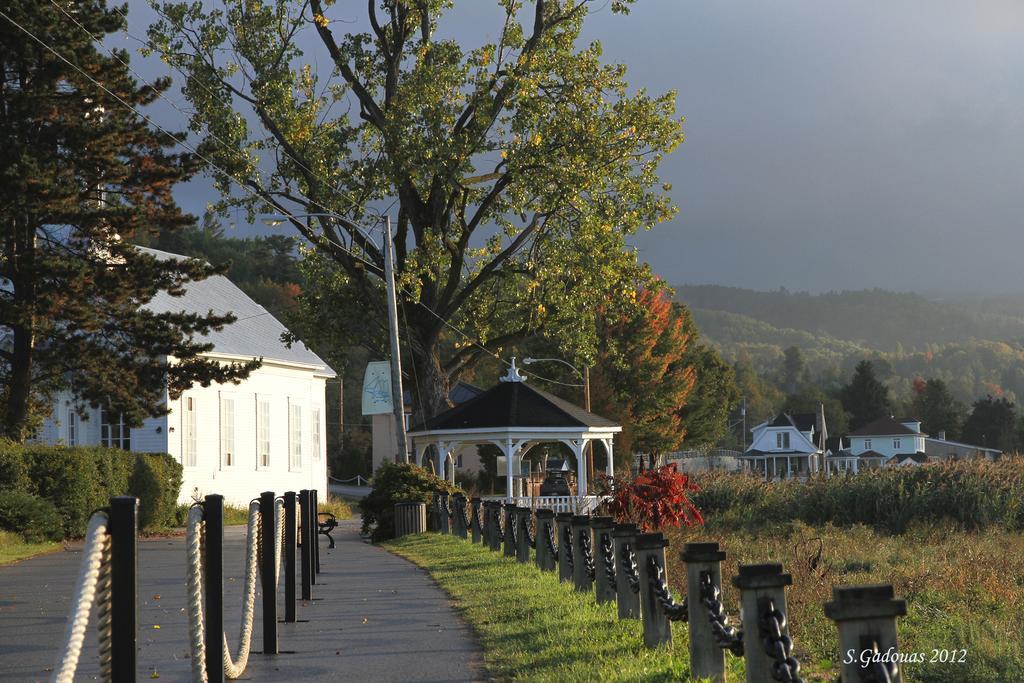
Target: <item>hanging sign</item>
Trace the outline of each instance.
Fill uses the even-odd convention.
[[[388,414],[393,411],[390,361],[376,361],[368,363],[365,371],[362,394],[362,415]]]

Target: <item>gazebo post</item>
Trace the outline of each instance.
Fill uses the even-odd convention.
[[[506,501],[512,501],[513,497],[513,445],[512,438],[508,437],[506,440],[506,447],[505,451],[506,455],[506,472],[507,476],[506,489]]]
[[[614,477],[613,444],[612,439],[604,439],[604,443],[607,457],[606,474],[609,478]]]
[[[577,497],[580,502],[587,493],[586,470],[586,463],[583,455],[585,448],[586,439],[580,439],[580,441],[573,441],[573,451],[577,461]]]

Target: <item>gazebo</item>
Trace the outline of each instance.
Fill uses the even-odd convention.
[[[490,444],[497,446],[505,457],[506,483],[506,500],[528,504],[529,500],[516,491],[515,478],[521,471],[522,458],[533,447],[543,443],[563,443],[573,452],[577,465],[577,503],[582,503],[587,496],[586,464],[584,454],[588,443],[597,442],[603,446],[607,455],[607,475],[613,476],[613,437],[623,429],[612,421],[589,412],[569,402],[527,384],[525,375],[521,374],[513,358],[511,367],[495,387],[412,428],[408,435],[417,464],[425,465],[432,445],[436,450],[436,472],[454,482],[455,453],[464,446]],[[552,501],[538,500],[534,502],[548,504]]]

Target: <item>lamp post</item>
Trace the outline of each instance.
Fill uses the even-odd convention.
[[[539,362],[555,362],[560,363],[568,367],[572,370],[583,380],[584,404],[584,408],[587,412],[591,412],[590,383],[590,379],[589,366],[585,366],[582,372],[572,364],[560,358],[536,358],[528,357],[523,359],[524,366]],[[593,482],[594,474],[592,446],[589,440],[586,444],[585,454],[587,466],[587,475],[589,480]]]
[[[402,383],[395,280],[394,275],[394,248],[391,232],[390,216],[378,214],[378,219],[383,219],[384,227],[384,275],[387,301],[389,338],[392,361],[390,365],[393,411],[398,452],[403,463],[409,462],[404,414],[404,394]],[[310,213],[297,215],[279,216],[271,216],[263,219],[264,223],[270,226],[276,226],[288,219],[316,217],[335,218],[331,213]],[[353,224],[354,229],[360,229]],[[345,245],[338,245],[346,249]]]

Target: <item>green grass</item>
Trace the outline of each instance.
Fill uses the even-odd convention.
[[[480,638],[488,673],[494,679],[540,681],[689,681],[686,628],[675,625],[672,646],[651,650],[644,648],[640,621],[618,621],[614,603],[598,606],[592,593],[578,593],[568,584],[560,583],[555,572],[540,572],[534,564],[523,564],[457,537],[423,534],[386,542],[384,547],[426,569],[452,597]],[[732,680],[742,680],[741,663],[733,661]]]
[[[26,543],[20,534],[0,530],[0,565],[9,564],[16,561],[56,550],[61,546],[59,542]]]

